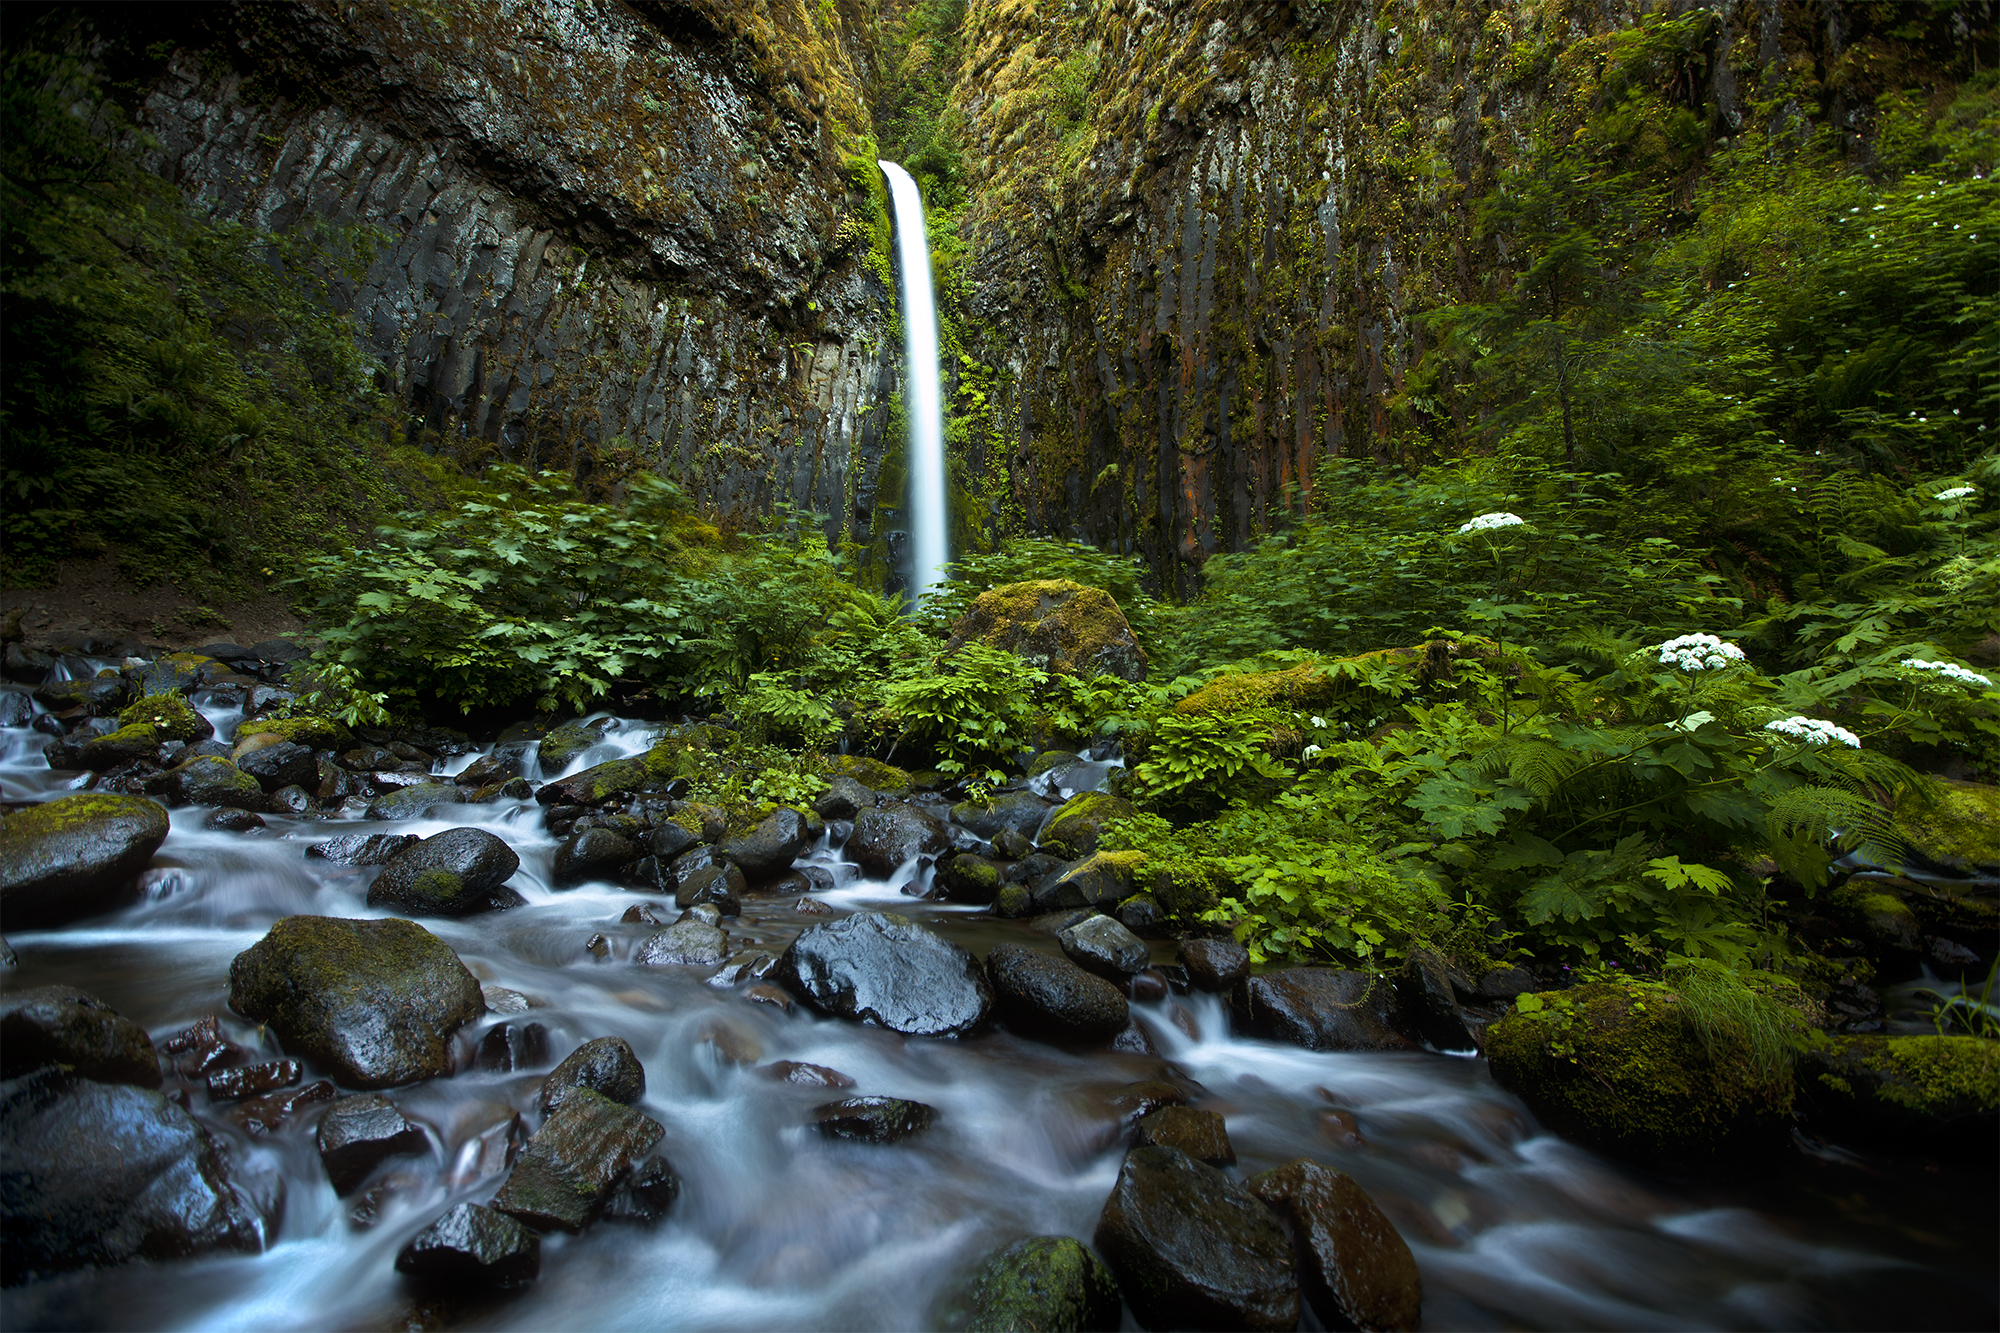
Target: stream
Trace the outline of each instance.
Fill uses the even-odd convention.
[[[319,1167],[309,1112],[253,1138],[195,1083],[191,1109],[228,1149],[237,1183],[273,1219],[265,1252],[82,1272],[4,1291],[0,1317],[6,1328],[276,1329],[403,1328],[413,1300],[392,1266],[399,1248],[449,1205],[492,1197],[547,1069],[585,1039],[623,1036],[646,1067],[645,1113],[667,1128],[662,1148],[685,1182],[671,1215],[653,1228],[603,1221],[579,1235],[544,1238],[541,1279],[521,1296],[455,1312],[462,1326],[505,1328],[895,1329],[932,1327],[955,1282],[992,1247],[1034,1232],[1090,1237],[1125,1148],[1117,1090],[1137,1080],[1169,1078],[1226,1119],[1242,1176],[1306,1155],[1351,1174],[1394,1220],[1421,1266],[1425,1328],[1994,1328],[1996,1227],[1990,1171],[1948,1162],[1862,1158],[1806,1140],[1760,1178],[1681,1183],[1624,1168],[1545,1133],[1478,1059],[1430,1054],[1328,1054],[1233,1037],[1217,997],[1191,992],[1132,1006],[1157,1055],[1068,1050],[991,1029],[966,1040],[921,1039],[747,1000],[747,988],[708,985],[709,969],[635,967],[630,954],[655,927],[619,921],[645,895],[603,882],[558,892],[550,885],[555,840],[533,800],[447,807],[402,823],[263,815],[268,828],[246,834],[204,830],[205,808],[180,808],[135,906],[73,927],[10,936],[20,964],[0,977],[7,990],[59,983],[86,988],[160,1039],[208,1014],[222,1014],[228,1038],[276,1056],[276,1038],[226,1010],[229,962],[283,915],[381,916],[363,902],[373,871],[305,857],[307,844],[336,834],[485,828],[515,848],[522,908],[459,920],[424,919],[484,984],[528,997],[527,1015],[488,1014],[460,1035],[460,1073],[391,1094],[432,1138],[430,1159],[403,1158],[373,1226],[357,1226]],[[828,1140],[808,1129],[807,1114],[828,1092],[775,1080],[760,1067],[786,1060],[831,1067],[855,1079],[854,1093],[907,1097],[938,1108],[934,1129],[892,1147]],[[1055,940],[977,909],[904,897],[889,881],[864,878],[823,840],[801,863],[823,867],[835,886],[814,894],[838,915],[865,908],[901,912],[981,954],[1005,939],[1056,952]],[[69,788],[40,758],[48,736],[23,725],[0,733],[0,781],[8,801],[51,799]],[[780,951],[802,928],[832,918],[797,914],[793,898],[749,898],[725,924],[732,948]],[[511,1018],[547,1028],[548,1057],[529,1072],[480,1071],[470,1057],[482,1030]],[[646,727],[617,722],[570,770],[644,748]],[[225,739],[240,720],[235,709],[201,704]],[[1153,944],[1156,964],[1175,960],[1172,941]],[[609,957],[585,948],[601,932]]]

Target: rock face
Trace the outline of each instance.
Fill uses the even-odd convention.
[[[556,1108],[530,1141],[491,1206],[538,1230],[582,1230],[598,1213],[637,1162],[656,1146],[665,1130],[644,1114],[586,1089],[577,1089]]]
[[[1956,1150],[1991,1156],[2000,1140],[2000,1044],[1970,1036],[1863,1036],[1830,1038],[1801,1056],[1796,1071],[1798,1097],[1810,1128],[1838,1142],[1870,1148],[1907,1151]]]
[[[12,1079],[51,1064],[67,1066],[76,1076],[102,1083],[118,1083],[158,1088],[162,1080],[156,1052],[144,1029],[87,993],[67,987],[51,986],[0,995],[0,1078]]]
[[[1299,1320],[1300,1300],[1291,1247],[1276,1217],[1265,1206],[1218,1171],[1172,1148],[1140,1147],[1129,1153],[1099,1220],[1094,1238],[1140,1323],[1150,1329],[1189,1328],[1292,1330]]]
[[[494,893],[519,869],[519,857],[505,841],[486,830],[468,827],[448,830],[401,849],[383,867],[368,891],[368,905],[420,915],[461,916],[489,909],[495,905]]]
[[[1149,660],[1116,602],[1104,591],[1065,580],[1041,580],[995,587],[981,594],[954,627],[947,655],[973,640],[1008,651],[1047,671],[1088,679],[1106,675],[1133,682],[1144,680]]]
[[[231,1191],[222,1154],[205,1129],[157,1092],[130,1086],[101,1084],[51,1070],[0,1086],[0,1268],[8,1285],[83,1266],[182,1257],[221,1247],[255,1250],[261,1237],[257,1218]]]
[[[584,1043],[563,1060],[549,1075],[542,1086],[540,1104],[545,1113],[553,1111],[579,1089],[587,1089],[621,1104],[634,1105],[644,1096],[646,1085],[644,1069],[628,1042],[621,1038],[605,1037]]]
[[[809,840],[808,822],[796,810],[780,809],[767,817],[753,829],[726,838],[716,846],[720,857],[737,866],[753,881],[769,880],[787,871]]]
[[[540,1273],[539,1237],[509,1216],[478,1204],[461,1203],[427,1226],[398,1253],[395,1267],[423,1291],[444,1293],[506,1291],[531,1285]]]
[[[365,921],[299,915],[277,921],[264,938],[231,962],[230,1004],[242,1014],[269,1023],[290,1050],[324,1065],[343,1085],[363,1089],[387,1088],[451,1072],[450,1034],[485,1010],[479,984],[447,946],[416,924],[396,919]]]
[[[1412,1043],[1394,1029],[1395,997],[1391,984],[1364,973],[1320,968],[1299,968],[1270,972],[1246,979],[1231,996],[1234,1021],[1251,1035],[1284,1041],[1310,1049],[1336,1051],[1409,1049]]]
[[[408,1120],[392,1102],[378,1094],[360,1094],[339,1099],[326,1111],[317,1129],[316,1144],[323,1166],[337,1194],[349,1194],[382,1161],[392,1156],[429,1151],[429,1140],[420,1127]]]
[[[144,798],[92,793],[64,797],[0,818],[0,929],[13,930],[60,924],[110,910],[130,899],[134,879],[148,864],[169,833],[168,813],[158,804]]]
[[[983,1021],[992,1003],[992,993],[980,964],[969,952],[928,930],[893,914],[864,912],[830,923],[809,927],[786,949],[773,976],[822,1012],[915,1035],[946,1036],[967,1032]]]
[[[1150,965],[1149,951],[1145,943],[1113,917],[1098,914],[1059,931],[1058,941],[1067,957],[1085,970],[1121,984]]]
[[[815,1107],[811,1120],[821,1133],[834,1138],[876,1143],[896,1142],[929,1128],[935,1116],[934,1108],[921,1103],[890,1097],[872,1096],[845,1099]]]
[[[913,857],[923,855],[936,856],[952,844],[946,826],[936,817],[905,803],[892,801],[862,812],[856,818],[853,833],[844,849],[845,854],[873,876],[888,877]]]
[[[1019,1239],[991,1253],[981,1263],[968,1284],[964,1300],[969,1317],[963,1326],[968,1333],[1013,1333],[1017,1330],[1067,1331],[1116,1329],[1120,1318],[1120,1297],[1116,1281],[1101,1259],[1080,1241],[1068,1236],[1038,1236]]]
[[[1021,945],[1001,943],[989,952],[985,966],[995,999],[996,1013],[1010,1026],[1026,1034],[1063,1040],[1106,1040],[1118,1034],[1130,1020],[1127,998],[1110,982],[1087,973],[1073,963]]]
[[[1421,1278],[1410,1248],[1372,1199],[1348,1176],[1303,1158],[1249,1179],[1246,1187],[1282,1218],[1293,1239],[1302,1291],[1324,1327],[1408,1331],[1418,1326],[1421,1309]]]

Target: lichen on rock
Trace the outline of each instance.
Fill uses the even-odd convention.
[[[1016,654],[1032,665],[1059,674],[1085,678],[1112,676],[1129,681],[1144,680],[1149,662],[1122,611],[1108,593],[1067,580],[1040,580],[999,586],[980,594],[969,611],[954,626],[946,655],[973,641]]]

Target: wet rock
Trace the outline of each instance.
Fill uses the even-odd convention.
[[[641,851],[626,838],[607,828],[592,827],[575,834],[558,846],[554,859],[553,882],[556,886],[569,887],[589,880],[615,878],[621,868],[639,859]]]
[[[295,1059],[284,1059],[220,1071],[207,1076],[206,1087],[211,1099],[219,1101],[233,1101],[267,1094],[296,1084],[303,1075],[302,1065]]]
[[[1395,997],[1392,985],[1365,973],[1322,968],[1294,968],[1249,977],[1231,995],[1232,1019],[1248,1034],[1324,1051],[1386,1050],[1410,1049],[1412,1043],[1395,1030]]]
[[[657,746],[646,755],[608,761],[562,778],[546,782],[536,793],[536,800],[544,806],[561,805],[593,806],[632,792],[656,791],[669,787],[678,775],[676,763],[682,756],[668,747]]]
[[[1084,793],[1073,797],[1048,815],[1037,833],[1036,840],[1041,847],[1069,859],[1087,858],[1097,852],[1104,828],[1115,819],[1129,818],[1138,813],[1129,801],[1103,793]]]
[[[872,1143],[893,1143],[909,1137],[930,1127],[936,1114],[933,1108],[921,1103],[891,1097],[872,1096],[846,1099],[817,1106],[812,1113],[812,1122],[821,1133],[829,1137]]]
[[[18,956],[4,938],[4,936],[0,936],[0,969],[11,969],[18,966]]]
[[[1034,845],[1031,838],[1007,829],[1001,829],[991,840],[995,853],[1004,860],[1017,861],[1034,853]]]
[[[1420,947],[1412,952],[1396,981],[1398,1026],[1404,1035],[1426,1043],[1439,1052],[1470,1052],[1478,1047],[1458,1008],[1447,963],[1435,950]]]
[[[996,894],[992,909],[994,915],[1004,919],[1013,919],[1026,916],[1034,910],[1032,896],[1024,886],[1004,882]]]
[[[1120,922],[1136,934],[1146,938],[1159,938],[1166,933],[1167,917],[1151,894],[1138,893],[1118,904],[1115,915]]]
[[[90,793],[63,797],[19,811],[0,820],[0,928],[17,929],[60,924],[107,911],[132,899],[134,881],[166,838],[169,826],[166,812],[158,803],[138,797]]]
[[[1128,1023],[1126,1027],[1111,1040],[1110,1049],[1118,1052],[1139,1055],[1155,1055],[1159,1054],[1142,1026],[1135,1020]]]
[[[526,996],[512,989],[491,985],[484,985],[481,990],[489,1012],[501,1014],[526,1013],[531,1006]]]
[[[732,916],[740,915],[742,894],[747,891],[747,884],[741,871],[733,866],[708,865],[694,870],[681,877],[674,893],[676,906],[687,908],[706,903],[715,905],[723,915]]]
[[[279,741],[241,755],[237,761],[239,769],[254,778],[265,792],[274,792],[285,786],[318,785],[318,763],[312,750],[306,746],[286,741]]]
[[[1300,1300],[1292,1249],[1276,1217],[1264,1205],[1217,1170],[1172,1148],[1140,1147],[1128,1154],[1097,1225],[1094,1244],[1117,1276],[1123,1294],[1143,1327],[1292,1330],[1299,1320]]]
[[[226,760],[213,757],[199,757],[181,764],[167,775],[167,793],[180,803],[207,806],[222,806],[253,810],[266,808],[264,791],[255,778],[242,771]]]
[[[474,1059],[475,1067],[506,1072],[534,1068],[547,1062],[549,1050],[547,1029],[540,1023],[507,1023],[497,1024],[482,1035]]]
[[[477,759],[454,777],[459,786],[478,788],[505,783],[523,776],[524,754],[519,748],[508,747]]]
[[[1187,1093],[1174,1084],[1160,1079],[1152,1079],[1121,1085],[1111,1092],[1107,1104],[1115,1117],[1125,1124],[1135,1124],[1137,1120],[1164,1107],[1186,1105]]]
[[[658,825],[648,836],[647,847],[651,854],[665,863],[697,844],[701,839],[677,822],[669,820]]]
[[[18,690],[0,690],[0,728],[16,728],[28,726],[34,715],[33,709],[28,695]]]
[[[144,1029],[86,992],[63,986],[47,986],[0,995],[0,1078],[14,1079],[43,1066],[66,1065],[76,1076],[102,1083],[158,1088],[162,1081],[157,1054]]]
[[[792,910],[795,915],[829,916],[833,914],[833,909],[825,903],[811,899],[801,899],[793,905]]]
[[[437,805],[463,802],[465,794],[456,786],[449,783],[420,782],[382,795],[370,803],[366,812],[368,819],[392,821],[420,818]]]
[[[1105,1330],[1118,1328],[1121,1302],[1118,1286],[1109,1269],[1086,1245],[1068,1236],[1038,1236],[1019,1239],[987,1255],[970,1279],[962,1302],[968,1314],[962,1326],[969,1333],[1012,1333],[1016,1330],[1064,1331]]]
[[[672,924],[679,924],[683,922],[692,921],[711,926],[720,926],[723,916],[721,907],[714,903],[699,903],[691,906],[680,914]]]
[[[1132,894],[1135,871],[1145,858],[1142,852],[1100,852],[1061,867],[1057,872],[1033,882],[1031,889],[1035,906],[1040,911],[1085,908],[1101,911],[1111,909]]]
[[[1537,983],[1532,973],[1520,967],[1501,964],[1487,969],[1461,998],[1477,1002],[1514,1001],[1519,995],[1537,990]]]
[[[1051,672],[1087,679],[1108,674],[1133,683],[1145,679],[1148,659],[1114,600],[1105,591],[1066,580],[1052,579],[998,586],[981,594],[954,627],[947,654],[974,640],[1011,652]]]
[[[768,952],[757,950],[737,954],[728,961],[719,972],[709,978],[707,984],[718,989],[725,989],[741,984],[746,981],[760,981],[776,968],[776,958]]]
[[[118,1264],[134,1259],[172,1259],[219,1248],[257,1250],[262,1227],[230,1188],[225,1161],[212,1136],[182,1109],[151,1089],[98,1083],[65,1072],[47,1070],[0,1085],[0,1212],[0,1265],[8,1286],[84,1266]]]
[[[429,1139],[420,1127],[407,1119],[395,1105],[380,1094],[360,1094],[341,1098],[330,1107],[319,1123],[316,1142],[323,1167],[337,1194],[349,1194],[383,1161],[392,1156],[429,1152]]]
[[[739,867],[751,880],[767,880],[789,870],[793,861],[807,844],[809,837],[807,821],[798,811],[781,808],[768,816],[752,829],[723,839],[717,846],[718,855]]]
[[[395,1268],[421,1290],[453,1294],[516,1290],[533,1284],[540,1270],[539,1237],[509,1216],[478,1204],[461,1203],[423,1229],[397,1254]]]
[[[534,795],[534,789],[526,779],[512,778],[501,782],[482,785],[472,789],[460,798],[468,804],[492,804],[504,801],[526,801]],[[461,788],[461,792],[466,792],[466,788]]]
[[[542,739],[538,748],[538,764],[544,777],[555,777],[589,749],[603,741],[604,722],[593,724],[569,724],[555,728]]]
[[[625,924],[637,924],[660,927],[670,924],[671,918],[666,909],[660,904],[645,902],[628,907],[620,916],[620,921]]]
[[[289,785],[267,795],[268,806],[274,813],[298,816],[309,816],[316,813],[316,804],[313,797],[301,786]]]
[[[386,1088],[451,1072],[451,1033],[485,1009],[479,984],[445,944],[416,924],[398,919],[367,921],[297,915],[277,921],[263,939],[232,961],[230,1003],[239,1013],[270,1024],[290,1050],[322,1064],[344,1085],[364,1089]]]
[[[1063,929],[1057,936],[1058,942],[1069,959],[1084,969],[1121,985],[1150,964],[1148,946],[1122,924],[1110,916],[1094,915],[1081,922]]]
[[[405,845],[386,862],[368,890],[367,905],[416,915],[465,916],[495,907],[494,893],[519,869],[519,857],[504,840],[483,829],[462,826]]]
[[[1054,807],[1052,803],[1031,792],[1015,791],[998,794],[988,801],[966,801],[952,807],[949,815],[953,822],[990,842],[1004,830],[1032,838]]]
[[[1971,1036],[1913,1036],[1837,1036],[1818,1043],[1799,1058],[1796,1073],[1798,1100],[1813,1131],[1843,1144],[1870,1149],[1952,1151],[1991,1158],[2000,1142],[2000,1044]]]
[[[579,1089],[588,1089],[620,1104],[633,1105],[645,1095],[646,1081],[643,1067],[629,1043],[619,1037],[603,1037],[584,1043],[563,1060],[544,1081],[540,1095],[540,1106],[544,1113],[552,1112]]]
[[[229,1117],[255,1138],[276,1132],[299,1113],[315,1105],[332,1102],[338,1098],[338,1092],[330,1081],[318,1080],[302,1088],[274,1092],[244,1100],[229,1110]]]
[[[761,1004],[776,1008],[783,1012],[789,1013],[794,1006],[794,1001],[788,993],[772,985],[761,983],[752,986],[744,992],[744,998],[750,1002]]]
[[[969,853],[963,853],[940,863],[936,883],[950,901],[979,905],[993,903],[1001,886],[999,871],[991,860]]]
[[[1923,805],[1913,799],[1902,800],[1894,813],[1894,831],[1906,841],[1918,860],[1958,876],[2000,876],[2000,786],[1948,780],[1939,783],[1935,800]]]
[[[673,965],[711,967],[721,964],[728,952],[727,935],[717,926],[696,920],[684,920],[645,940],[634,955],[634,963],[647,966]]]
[[[985,1018],[992,1002],[991,990],[979,962],[966,950],[898,915],[864,911],[834,922],[809,927],[786,950],[774,975],[786,987],[823,1012],[915,1035],[956,1035],[973,1029]]]
[[[845,775],[838,775],[831,779],[828,789],[813,803],[813,809],[821,818],[829,820],[854,820],[861,811],[872,808],[879,799],[876,792],[855,779]]]
[[[1349,1176],[1301,1158],[1248,1180],[1247,1187],[1283,1220],[1293,1240],[1302,1292],[1325,1327],[1407,1331],[1419,1326],[1422,1280],[1408,1245],[1373,1200]]]
[[[634,1163],[650,1153],[665,1132],[660,1125],[641,1113],[581,1087],[565,1098],[536,1132],[493,1201],[493,1207],[539,1230],[558,1229],[577,1231],[589,1223],[630,1172]]]
[[[1129,1022],[1128,1000],[1111,983],[1090,974],[1069,961],[1018,944],[1000,944],[989,952],[985,965],[999,1017],[1021,1033],[1061,1040],[1101,1040],[1117,1035]]]
[[[1247,950],[1233,940],[1212,938],[1197,939],[1193,938],[1181,941],[1180,956],[1191,984],[1201,990],[1225,994],[1248,977],[1250,962]]]
[[[843,849],[843,855],[861,865],[869,875],[887,878],[917,855],[936,856],[951,846],[950,836],[943,822],[933,815],[907,803],[892,801],[860,813],[855,821],[854,831]]]
[[[682,1182],[666,1157],[655,1155],[642,1162],[615,1193],[604,1212],[605,1220],[651,1225],[663,1220],[671,1210],[682,1189]]]
[[[1134,1146],[1149,1146],[1175,1149],[1198,1161],[1218,1167],[1234,1164],[1236,1157],[1226,1131],[1225,1117],[1213,1112],[1178,1105],[1163,1107],[1140,1117],[1135,1124]]]
[[[855,1080],[839,1071],[813,1064],[786,1060],[758,1067],[757,1073],[768,1079],[803,1087],[847,1089],[855,1086]]]

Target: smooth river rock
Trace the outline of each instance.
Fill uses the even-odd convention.
[[[328,1109],[317,1128],[316,1144],[323,1166],[337,1194],[349,1194],[382,1161],[388,1157],[429,1151],[429,1140],[421,1128],[406,1118],[392,1102],[379,1094],[368,1093],[341,1098]]]
[[[579,1231],[593,1219],[637,1163],[657,1145],[665,1129],[642,1113],[587,1089],[577,1089],[564,1099],[534,1135],[491,1205],[535,1229]]]
[[[919,855],[936,856],[952,845],[946,824],[934,816],[907,803],[891,801],[859,813],[855,820],[853,833],[844,847],[844,854],[873,876],[887,878],[912,858]]]
[[[885,1096],[867,1096],[846,1099],[817,1106],[812,1113],[813,1123],[821,1133],[834,1138],[877,1143],[897,1142],[929,1128],[935,1117],[935,1109],[923,1103]]]
[[[1392,983],[1362,972],[1321,968],[1292,968],[1252,976],[1237,986],[1231,997],[1232,1017],[1239,1029],[1253,1035],[1323,1051],[1390,1050],[1412,1049],[1413,1043],[1394,1029],[1396,994]]]
[[[963,1301],[966,1333],[1014,1333],[1018,1330],[1034,1330],[1038,1333],[1082,1333],[1086,1330],[1113,1330],[1118,1328],[1121,1304],[1118,1286],[1109,1269],[1088,1246],[1069,1236],[1033,1236],[1017,1240],[985,1256],[968,1284]]]
[[[470,1293],[513,1290],[533,1284],[540,1270],[539,1237],[510,1216],[477,1204],[461,1202],[421,1231],[399,1252],[394,1266],[422,1291],[432,1293]]]
[[[132,900],[134,881],[169,835],[168,812],[156,802],[138,797],[90,793],[68,796],[24,809],[0,820],[0,929],[12,931],[60,924],[105,912]]]
[[[1246,1187],[1282,1218],[1293,1239],[1302,1291],[1325,1327],[1407,1331],[1418,1326],[1421,1307],[1421,1278],[1411,1250],[1387,1217],[1359,1185],[1344,1174],[1303,1158],[1249,1179]]]
[[[503,839],[481,828],[452,828],[403,848],[385,863],[367,892],[368,905],[416,915],[463,916],[519,902],[517,895],[496,896],[496,892],[519,869],[519,857]]]
[[[66,1065],[76,1076],[99,1082],[158,1088],[163,1081],[156,1052],[145,1030],[86,992],[63,986],[48,986],[0,995],[0,1077],[11,1079],[45,1066]]]
[[[1058,942],[1066,956],[1080,967],[1116,983],[1122,984],[1149,965],[1150,955],[1147,945],[1115,918],[1099,913],[1058,932]]]
[[[773,976],[822,1012],[915,1035],[947,1036],[967,1032],[984,1020],[992,1004],[992,993],[983,968],[970,952],[899,915],[865,911],[831,923],[809,927],[786,949]]]
[[[1082,969],[1072,962],[1019,944],[1003,943],[991,949],[984,964],[995,998],[996,1012],[1010,1027],[1029,1035],[1066,1040],[1107,1040],[1124,1029],[1130,1018],[1128,1001],[1115,985]]]
[[[544,1080],[539,1099],[543,1112],[552,1112],[579,1089],[588,1089],[618,1103],[629,1105],[637,1103],[645,1094],[646,1080],[643,1067],[629,1043],[623,1038],[605,1037],[586,1042],[570,1053]]]
[[[780,808],[750,830],[727,837],[718,844],[716,850],[720,857],[737,866],[753,881],[769,880],[790,869],[795,858],[805,847],[809,839],[808,822],[798,811]]]

